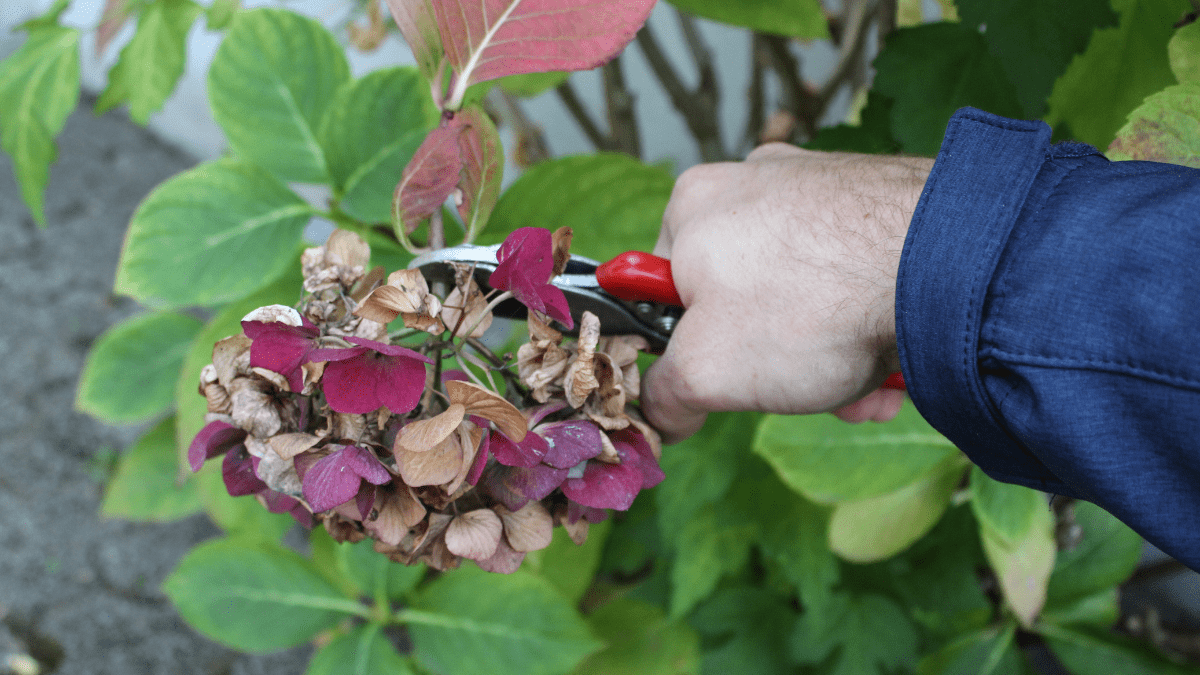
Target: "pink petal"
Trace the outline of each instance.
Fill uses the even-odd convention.
[[[406,414],[417,406],[425,389],[426,373],[425,362],[406,357],[389,356],[379,361],[379,374],[377,378],[377,396],[381,403],[387,407],[393,414]]]
[[[503,290],[513,290],[513,284],[522,284],[522,290],[535,289],[548,281],[553,270],[553,254],[552,235],[547,229],[535,227],[523,227],[515,230],[508,235],[497,251],[498,266],[489,278],[489,286]]]
[[[315,340],[319,335],[319,330],[315,328],[293,326],[278,322],[243,321],[241,325],[245,334],[252,339],[250,366],[266,368],[287,378],[292,391],[299,392],[303,387],[303,380],[300,368],[310,353],[317,349]]]
[[[188,454],[188,461],[193,472],[199,471],[205,460],[225,453],[235,446],[240,445],[247,435],[245,431],[220,420],[216,420],[207,424],[197,433],[189,447]]]
[[[568,473],[568,469],[559,469],[542,464],[530,468],[510,467],[509,472],[505,480],[506,485],[516,492],[530,500],[539,500],[547,496],[562,484]],[[505,506],[514,511],[519,510],[521,505],[514,509],[507,502]]]
[[[537,426],[546,417],[567,407],[568,404],[564,401],[556,401],[523,410],[528,419],[528,424],[530,428]]]
[[[624,464],[629,464],[636,467],[643,475],[642,489],[649,489],[660,483],[664,479],[665,475],[654,456],[652,449],[641,433],[630,427],[613,433],[610,437],[617,452]]]
[[[360,518],[364,521],[368,519],[374,506],[376,495],[376,489],[374,485],[367,485],[356,494],[355,500]]]
[[[555,285],[547,284],[537,290],[538,296],[544,306],[543,313],[559,321],[569,329],[574,328],[574,320],[570,313],[569,305],[563,291]]]
[[[323,392],[330,407],[337,412],[353,414],[364,414],[376,410],[382,406],[377,393],[379,370],[374,364],[370,363],[370,357],[364,354],[348,360],[332,362],[326,366],[321,380]]]
[[[458,140],[465,127],[445,119],[442,124],[430,132],[416,151],[403,171],[393,199],[393,211],[402,223],[405,234],[411,234],[427,218],[440,208],[458,184],[463,163]]]
[[[568,501],[567,522],[574,525],[581,518],[582,518],[593,524],[605,521],[609,516],[609,511],[582,505],[575,502]]]
[[[350,445],[345,447],[336,454],[341,453],[344,462],[349,469],[365,480],[375,485],[380,485],[390,481],[392,476],[372,452],[364,448]]]
[[[372,350],[379,353],[395,357],[405,357],[429,364],[433,364],[433,359],[414,350],[401,346],[388,344],[357,337],[350,336],[345,338],[349,342]]]
[[[490,452],[490,434],[485,433],[482,437],[481,442],[475,457],[466,477],[466,482],[472,486],[477,485],[487,464]]]
[[[509,546],[504,537],[501,537],[497,544],[495,553],[487,559],[475,561],[480,568],[489,572],[505,574],[511,574],[519,568],[526,554],[516,551]]]
[[[360,356],[370,350],[363,347],[352,347],[350,348],[322,348],[313,350],[305,357],[304,362],[338,362],[352,359]]]
[[[602,452],[603,446],[598,427],[592,422],[584,420],[571,420],[543,425],[537,428],[534,435],[541,435],[547,440],[549,449],[543,460],[548,465],[562,469],[569,469],[583,461],[597,456]]]
[[[362,478],[350,468],[344,457],[345,450],[355,446],[347,446],[340,450],[320,459],[309,467],[302,479],[302,493],[315,513],[323,512],[348,501],[356,496],[361,485]]]
[[[503,434],[497,431],[490,433],[493,454],[499,463],[509,466],[529,468],[540,464],[550,448],[545,439],[535,433],[528,433],[521,443],[516,443]]]
[[[569,478],[562,485],[563,492],[569,499],[585,506],[622,510],[627,510],[642,487],[644,478],[640,469],[628,463],[618,464],[609,464],[597,461],[589,461],[581,478]]]
[[[255,458],[248,453],[243,445],[239,445],[226,454],[222,466],[222,473],[227,492],[234,497],[256,494],[269,488],[255,473]]]

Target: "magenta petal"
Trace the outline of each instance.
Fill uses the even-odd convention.
[[[513,441],[499,431],[493,431],[491,435],[492,451],[498,462],[507,466],[529,468],[540,464],[550,448],[546,440],[536,433],[527,433],[525,439],[519,444]]]
[[[222,466],[222,474],[227,491],[230,495],[235,497],[256,494],[269,488],[256,474],[254,458],[248,453],[243,445],[239,445],[226,453]]]
[[[401,356],[388,356],[379,360],[379,374],[377,378],[377,395],[381,403],[387,407],[393,414],[406,414],[417,406],[424,392],[426,379],[426,365],[423,361]]]
[[[370,350],[364,347],[352,347],[350,348],[325,348],[315,349],[309,352],[303,362],[337,362],[349,360],[360,356]]]
[[[358,491],[355,497],[356,506],[362,521],[366,521],[369,517],[374,507],[376,496],[376,487],[373,485],[367,485]]]
[[[509,474],[514,470],[509,467],[496,463],[486,468],[477,486],[483,492],[493,499],[502,503],[511,511],[516,511],[525,506],[530,500],[508,484]]]
[[[568,524],[574,524],[581,518],[582,518],[593,524],[605,521],[609,516],[609,510],[601,509],[585,506],[568,500],[567,518]]]
[[[310,353],[316,349],[315,339],[320,335],[316,328],[299,327],[277,322],[242,321],[243,332],[252,339],[250,362],[251,367],[261,367],[278,373],[286,378],[292,391],[299,392],[303,387],[303,381],[301,367]]]
[[[555,401],[527,409],[523,411],[527,418],[529,427],[534,429],[546,417],[567,407],[568,404],[564,401]]]
[[[433,359],[414,350],[401,346],[388,344],[357,337],[352,336],[344,338],[349,342],[372,350],[381,354],[394,357],[403,357],[423,362],[429,364],[433,364]]]
[[[300,502],[288,495],[274,490],[268,489],[263,494],[265,505],[269,512],[274,513],[284,513],[288,512],[296,506],[300,504]]]
[[[564,293],[561,289],[553,285],[547,284],[538,289],[537,294],[543,305],[544,309],[540,310],[547,315],[559,321],[569,329],[574,328],[574,322],[570,312],[569,305]]]
[[[448,381],[470,381],[469,377],[464,371],[457,369],[447,369],[442,372],[441,378],[441,382],[443,385]]]
[[[484,434],[474,459],[465,480],[468,484],[473,486],[477,485],[487,464],[490,453],[490,434]]]
[[[548,443],[549,449],[543,461],[550,466],[562,469],[568,469],[575,466],[580,462],[598,456],[603,449],[602,441],[600,435],[602,433],[594,423],[584,420],[571,420],[543,425],[536,429],[536,433],[544,437]]]
[[[559,469],[542,464],[529,468],[511,467],[505,482],[509,487],[531,500],[539,500],[547,496],[562,484],[568,473],[568,469]]]
[[[189,447],[188,454],[189,465],[194,472],[199,471],[205,460],[226,453],[232,448],[242,443],[248,433],[243,430],[220,420],[214,420],[206,425],[197,433]]]
[[[623,463],[635,466],[643,476],[642,489],[648,489],[657,485],[666,477],[657,461],[649,444],[640,432],[628,428],[613,433],[610,438]]]
[[[351,445],[343,448],[340,452],[345,465],[365,480],[375,485],[379,485],[389,482],[392,476],[374,454],[367,449]]]
[[[503,290],[512,290],[513,283],[523,281],[534,286],[545,284],[549,279],[553,270],[553,245],[551,232],[543,228],[533,227],[523,227],[515,230],[508,235],[497,251],[498,266],[489,279],[489,286]]]
[[[302,480],[302,492],[314,513],[326,511],[355,497],[361,485],[362,478],[348,466],[343,454],[346,449],[355,446],[348,446],[319,460],[309,467]]]
[[[352,414],[364,414],[376,410],[382,406],[377,393],[379,370],[371,361],[371,357],[363,354],[350,360],[331,362],[327,365],[322,376],[322,389],[331,408],[337,412]]]
[[[587,465],[582,478],[569,478],[562,485],[563,492],[569,499],[583,505],[598,508],[609,508],[619,510],[627,510],[642,487],[643,479],[642,471],[628,463],[618,464],[609,464],[592,460]]]

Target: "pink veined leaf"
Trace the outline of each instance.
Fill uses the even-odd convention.
[[[431,82],[439,82],[438,75],[442,59],[442,44],[430,0],[387,0],[389,9],[406,42],[412,51],[422,75]],[[435,104],[440,98],[440,87],[435,87]]]
[[[463,162],[458,140],[464,128],[461,122],[451,119],[429,133],[404,170],[393,199],[393,224],[398,238],[411,251],[415,251],[408,237],[422,222],[440,208],[459,183]]]
[[[464,108],[455,114],[454,121],[465,125],[466,129],[458,139],[463,165],[460,187],[464,199],[458,209],[467,231],[464,242],[472,242],[486,224],[497,202],[500,193],[504,160],[499,134],[490,117],[477,104]]]
[[[432,0],[443,47],[456,75],[452,93],[446,107],[453,110],[460,105],[466,90],[472,84],[504,76],[536,72],[584,70],[597,67],[617,55],[632,39],[648,17],[656,0],[456,0]]]
[[[101,22],[96,30],[95,41],[96,56],[101,56],[107,46],[125,24],[131,14],[130,7],[131,3],[127,0],[107,0],[101,14]]]

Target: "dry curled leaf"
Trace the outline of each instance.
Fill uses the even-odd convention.
[[[435,295],[431,294],[426,280],[419,270],[406,270],[395,271],[388,276],[386,283],[373,290],[354,311],[355,315],[384,324],[390,323],[398,317],[402,317],[406,327],[422,330],[433,333],[439,333],[443,330],[439,317],[441,310],[441,303]]]
[[[322,441],[320,437],[307,433],[297,432],[280,434],[270,438],[267,442],[274,454],[283,459],[290,460],[301,453],[309,450]]]
[[[553,277],[563,274],[571,255],[569,251],[573,234],[573,230],[569,227],[564,226],[557,229],[552,235],[552,246],[553,264],[551,276]]]
[[[463,463],[463,446],[457,434],[451,434],[442,442],[425,452],[411,452],[397,445],[394,450],[398,471],[406,484],[415,487],[446,484],[456,478]]]
[[[447,549],[457,555],[474,560],[488,559],[495,553],[503,528],[500,517],[490,509],[483,508],[460,514],[451,522],[446,532],[445,539]]]
[[[584,312],[581,321],[580,332],[575,359],[567,369],[563,385],[568,403],[575,408],[581,407],[589,395],[599,384],[593,372],[595,349],[599,339],[600,325],[598,317],[590,312]]]
[[[452,380],[445,384],[451,402],[463,404],[467,414],[480,416],[496,424],[498,429],[512,440],[518,442],[524,439],[527,429],[526,419],[518,409],[501,396],[483,387],[467,382]]]
[[[462,286],[456,286],[446,298],[441,311],[441,319],[447,329],[452,331],[456,337],[467,337],[478,338],[483,336],[492,324],[493,316],[487,309],[488,303],[473,278],[468,280],[467,289],[464,293]]]
[[[431,418],[412,422],[401,429],[396,439],[394,450],[402,449],[408,452],[425,452],[430,450],[441,443],[455,431],[463,421],[467,410],[461,403],[452,403],[445,411]]]

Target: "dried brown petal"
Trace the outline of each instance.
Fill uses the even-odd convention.
[[[333,412],[328,416],[328,429],[321,434],[331,440],[340,441],[346,441],[356,443],[363,437],[367,429],[367,420],[365,415]]]
[[[626,411],[626,415],[629,419],[631,424],[640,431],[650,446],[656,460],[661,460],[662,448],[662,442],[660,434],[642,418],[640,410],[632,406],[627,406]]]
[[[457,476],[463,462],[463,447],[457,435],[452,434],[442,442],[427,452],[411,452],[397,446],[394,450],[398,471],[406,484],[415,487],[446,484]]]
[[[500,517],[490,509],[483,508],[461,514],[452,521],[446,532],[445,538],[447,549],[457,555],[474,560],[487,559],[494,554],[503,529]]]
[[[551,387],[557,383],[565,373],[569,360],[569,353],[550,341],[528,342],[518,348],[518,373],[521,381],[530,388],[532,396],[539,402],[544,403],[549,400]]]
[[[324,246],[325,252],[324,256],[326,264],[365,268],[370,258],[370,248],[366,241],[358,234],[348,230],[340,229],[335,229],[328,238]]]
[[[531,341],[548,341],[557,345],[562,341],[563,337],[561,333],[539,319],[536,315],[531,313],[527,319],[527,326],[531,337]]]
[[[386,272],[382,266],[377,265],[366,273],[355,285],[349,295],[351,299],[360,304],[367,295],[384,281]]]
[[[623,386],[607,354],[596,353],[593,360],[593,373],[598,386],[586,401],[583,410],[588,417],[607,430],[625,429],[630,423],[624,411],[626,399]]]
[[[233,378],[249,373],[249,355],[251,340],[244,335],[238,334],[218,341],[213,347],[212,364],[216,371],[218,382],[228,390]]]
[[[462,463],[457,474],[454,479],[444,486],[444,491],[452,496],[461,489],[473,463],[483,436],[483,430],[468,422],[459,426],[457,431],[460,443],[463,448]]]
[[[250,378],[240,377],[233,380],[229,388],[232,408],[231,413],[236,425],[259,438],[268,438],[278,433],[282,428],[282,421],[279,411],[274,404],[275,400],[273,396],[263,391],[262,386]]]
[[[252,367],[251,372],[256,376],[268,382],[277,390],[283,392],[290,392],[290,387],[288,381],[283,375],[267,369],[259,367]]]
[[[335,541],[340,543],[347,542],[354,543],[365,539],[361,523],[343,517],[332,511],[314,515],[320,520],[327,531]]]
[[[595,457],[596,460],[611,464],[621,464],[620,457],[607,433],[600,433],[602,448],[601,453]]]
[[[543,549],[550,545],[553,534],[553,520],[548,510],[540,502],[531,501],[516,512],[509,511],[506,507],[500,504],[493,507],[503,524],[505,537],[512,548],[520,553]]]
[[[554,519],[557,524],[561,525],[575,544],[581,546],[586,542],[589,529],[589,522],[584,518],[579,518],[573,523],[569,522],[567,506],[564,506],[556,510]]]
[[[475,561],[477,566],[488,572],[504,574],[514,573],[519,568],[525,557],[525,553],[514,550],[502,537],[498,542],[495,553],[488,558]]]
[[[271,437],[267,443],[274,454],[283,459],[289,460],[301,453],[309,450],[321,441],[320,437],[311,434],[298,432],[281,434]]]
[[[564,388],[567,401],[573,407],[580,408],[588,396],[599,385],[593,372],[595,348],[599,338],[600,325],[598,317],[590,312],[584,312],[581,319],[580,334],[575,358],[567,370],[564,381]]]
[[[622,385],[626,393],[627,397],[640,398],[640,372],[637,366],[637,360],[639,352],[647,351],[649,347],[647,340],[641,336],[633,335],[602,337],[596,350],[609,355],[614,366],[622,372]]]
[[[411,422],[401,429],[395,441],[394,452],[402,450],[415,453],[427,452],[443,442],[462,422],[466,413],[466,408],[460,403],[454,402],[445,411],[429,419]]]
[[[263,306],[251,311],[243,317],[242,321],[255,321],[267,323],[278,322],[297,327],[302,326],[302,322],[299,312],[295,309],[291,307],[279,304]]]
[[[261,458],[255,470],[256,475],[273,490],[298,498],[302,493],[302,485],[293,463],[290,459],[283,459],[271,452],[267,452]]]
[[[515,442],[523,440],[527,431],[527,420],[516,407],[498,394],[478,385],[464,381],[452,380],[445,383],[450,401],[464,405],[467,414],[480,416],[496,424],[499,430]]]
[[[573,230],[569,227],[564,226],[557,229],[552,235],[553,265],[552,272],[552,276],[557,276],[562,274],[570,257],[569,251],[573,234]]]
[[[461,562],[461,558],[448,550],[448,548],[443,538],[439,538],[432,541],[424,551],[419,555],[419,560],[432,569],[439,571],[444,571],[457,568]]]
[[[231,411],[232,404],[227,390],[219,383],[215,366],[208,364],[201,371],[199,391],[206,399],[206,411],[212,413],[227,413]]]
[[[388,276],[386,284],[377,288],[368,295],[354,313],[359,316],[369,318],[382,323],[389,323],[402,314],[419,313],[429,313],[427,310],[429,298],[436,302],[436,297],[430,296],[428,284],[419,270],[405,270],[395,271]]]
[[[398,485],[395,490],[380,488],[376,490],[375,518],[365,522],[364,526],[371,536],[390,545],[398,545],[411,528],[424,520],[427,511],[408,486]]]
[[[488,303],[473,278],[469,278],[465,297],[461,286],[456,286],[447,296],[441,312],[441,320],[448,330],[454,331],[456,337],[482,337],[492,323],[494,315],[487,308]]]

